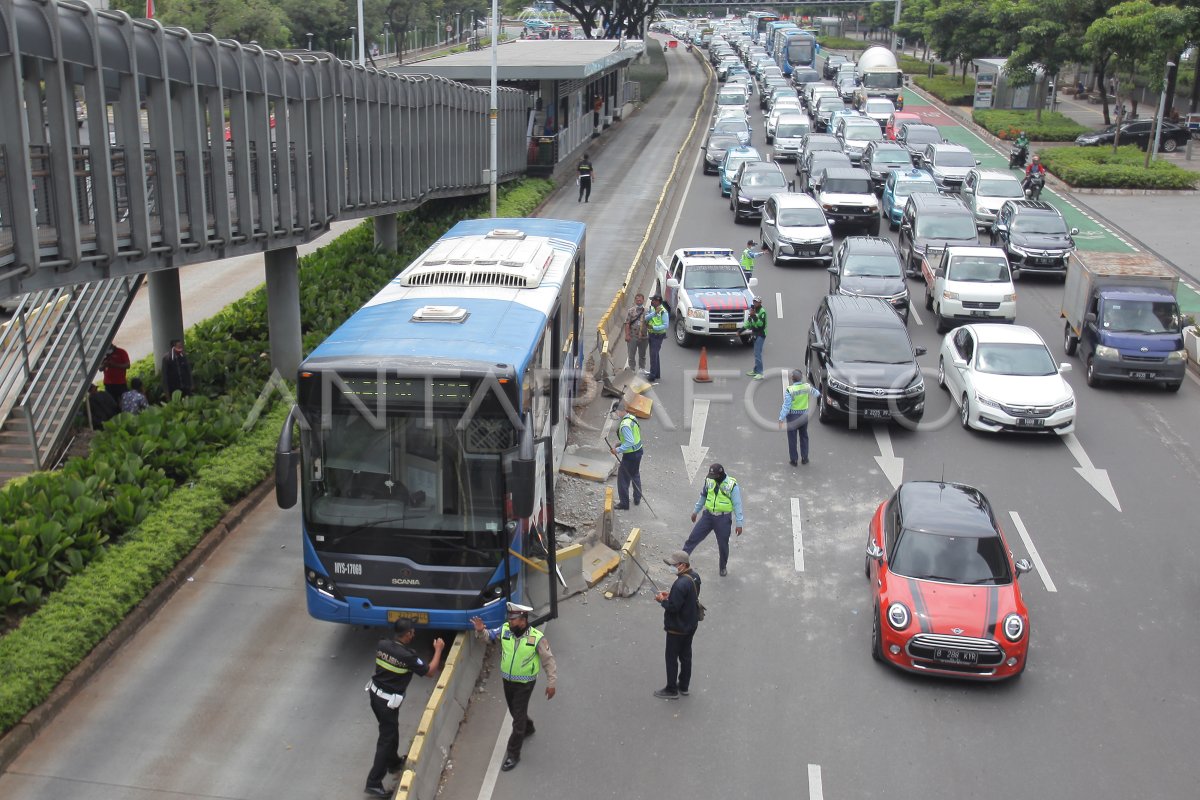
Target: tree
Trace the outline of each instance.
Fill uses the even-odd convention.
[[[231,39],[246,43],[254,41],[266,49],[287,48],[292,44],[292,36],[287,24],[288,20],[281,8],[269,0],[172,0],[168,1],[156,2],[156,17],[165,25],[180,26],[194,32],[207,32],[220,39]]]
[[[998,26],[998,15],[993,3],[986,0],[943,0],[938,4],[931,7],[927,13],[931,44],[943,59],[961,61],[963,65],[963,82],[965,83],[967,72],[966,65],[976,59],[996,54],[1000,33]]]
[[[930,28],[927,18],[933,6],[931,0],[911,0],[902,4],[900,22],[893,27],[894,32],[913,45],[913,55],[916,56],[918,44],[928,44],[930,37]]]
[[[659,5],[659,0],[554,0],[554,5],[574,17],[578,22],[587,38],[618,38],[622,35],[627,36],[640,37],[642,31],[654,17]],[[592,31],[599,31],[599,36],[593,37]]]
[[[1082,40],[1086,25],[1081,14],[1084,3],[1079,0],[1019,0],[1015,5],[1006,10],[1005,16],[1014,15],[1020,27],[1015,29],[1015,41],[1005,69],[1012,85],[1025,85],[1037,81],[1036,102],[1036,118],[1040,122],[1050,81],[1056,79],[1063,66],[1082,58]],[[1006,37],[1010,42],[1014,38],[1011,29]]]

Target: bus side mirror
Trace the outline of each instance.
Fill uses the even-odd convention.
[[[532,430],[532,415],[527,413],[524,417],[520,441],[517,454],[512,460],[510,468],[508,486],[511,497],[514,518],[520,519],[532,516],[534,503],[536,471]]]
[[[293,429],[295,413],[294,409],[286,419],[280,434],[275,455],[275,488],[277,504],[280,508],[286,509],[291,508],[296,504],[298,491],[297,482],[297,472],[300,459],[299,453],[293,450]]]

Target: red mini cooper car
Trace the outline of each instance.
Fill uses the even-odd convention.
[[[1016,577],[1033,568],[1027,558],[1015,562],[988,501],[979,490],[962,484],[919,481],[903,483],[893,496],[880,505],[871,520],[866,555],[866,574],[870,578],[873,597],[872,656],[909,671],[973,679],[996,680],[1018,676],[1025,670],[1029,638],[1028,614]]]

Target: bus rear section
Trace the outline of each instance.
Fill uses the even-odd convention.
[[[296,501],[295,480],[298,473],[307,609],[316,619],[379,626],[402,618],[437,629],[469,629],[473,615],[494,626],[503,622],[505,601],[529,602],[531,580],[548,581],[544,572],[526,574],[528,559],[544,559],[553,542],[552,477],[565,446],[570,407],[581,362],[583,225],[549,220],[504,220],[513,228],[495,232],[488,220],[459,223],[312,352],[300,367],[296,407],[281,436],[277,460],[277,496],[283,508]],[[536,476],[519,494],[511,465],[524,444],[531,450]],[[299,453],[290,448],[294,428],[299,430]]]

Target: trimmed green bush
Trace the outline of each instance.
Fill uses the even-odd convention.
[[[913,56],[901,54],[898,59],[898,63],[903,72],[907,74],[928,76],[930,63],[932,63]],[[946,65],[938,63],[934,63],[934,76],[947,75],[948,69]]]
[[[1036,119],[1036,111],[985,109],[973,110],[972,118],[976,123],[1001,139],[1015,139],[1020,131],[1024,130],[1031,141],[1073,142],[1075,138],[1089,129],[1059,112],[1043,111],[1041,122]]]
[[[45,700],[53,688],[163,579],[227,510],[272,472],[275,443],[287,408],[268,408],[248,434],[241,426],[269,373],[265,290],[261,287],[188,331],[185,339],[194,362],[197,388],[216,397],[178,398],[136,416],[122,415],[106,424],[87,457],[69,459],[63,469],[11,481],[0,489],[0,519],[18,521],[0,525],[0,609],[31,611],[0,640],[0,733]],[[432,201],[398,217],[399,253],[376,252],[371,222],[365,222],[300,261],[303,346],[308,352],[458,220],[486,215],[487,198]],[[500,187],[499,216],[528,216],[556,186],[549,180],[523,180]],[[157,387],[150,358],[138,361],[132,372],[144,374],[153,397]]]
[[[1070,185],[1077,188],[1116,188],[1172,190],[1194,189],[1200,178],[1200,173],[1190,171],[1163,160],[1153,161],[1149,169],[1143,168],[1145,152],[1135,145],[1120,146],[1115,155],[1109,146],[1089,147],[1055,147],[1039,151],[1042,161],[1048,170]]]
[[[867,42],[863,40],[844,37],[824,36],[818,36],[817,40],[822,50],[828,49],[833,50],[858,51],[862,51],[877,43]]]
[[[964,82],[960,77],[936,75],[932,79],[926,75],[916,75],[912,79],[915,84],[949,105],[962,106],[969,106],[973,104],[975,86],[973,78]]]

